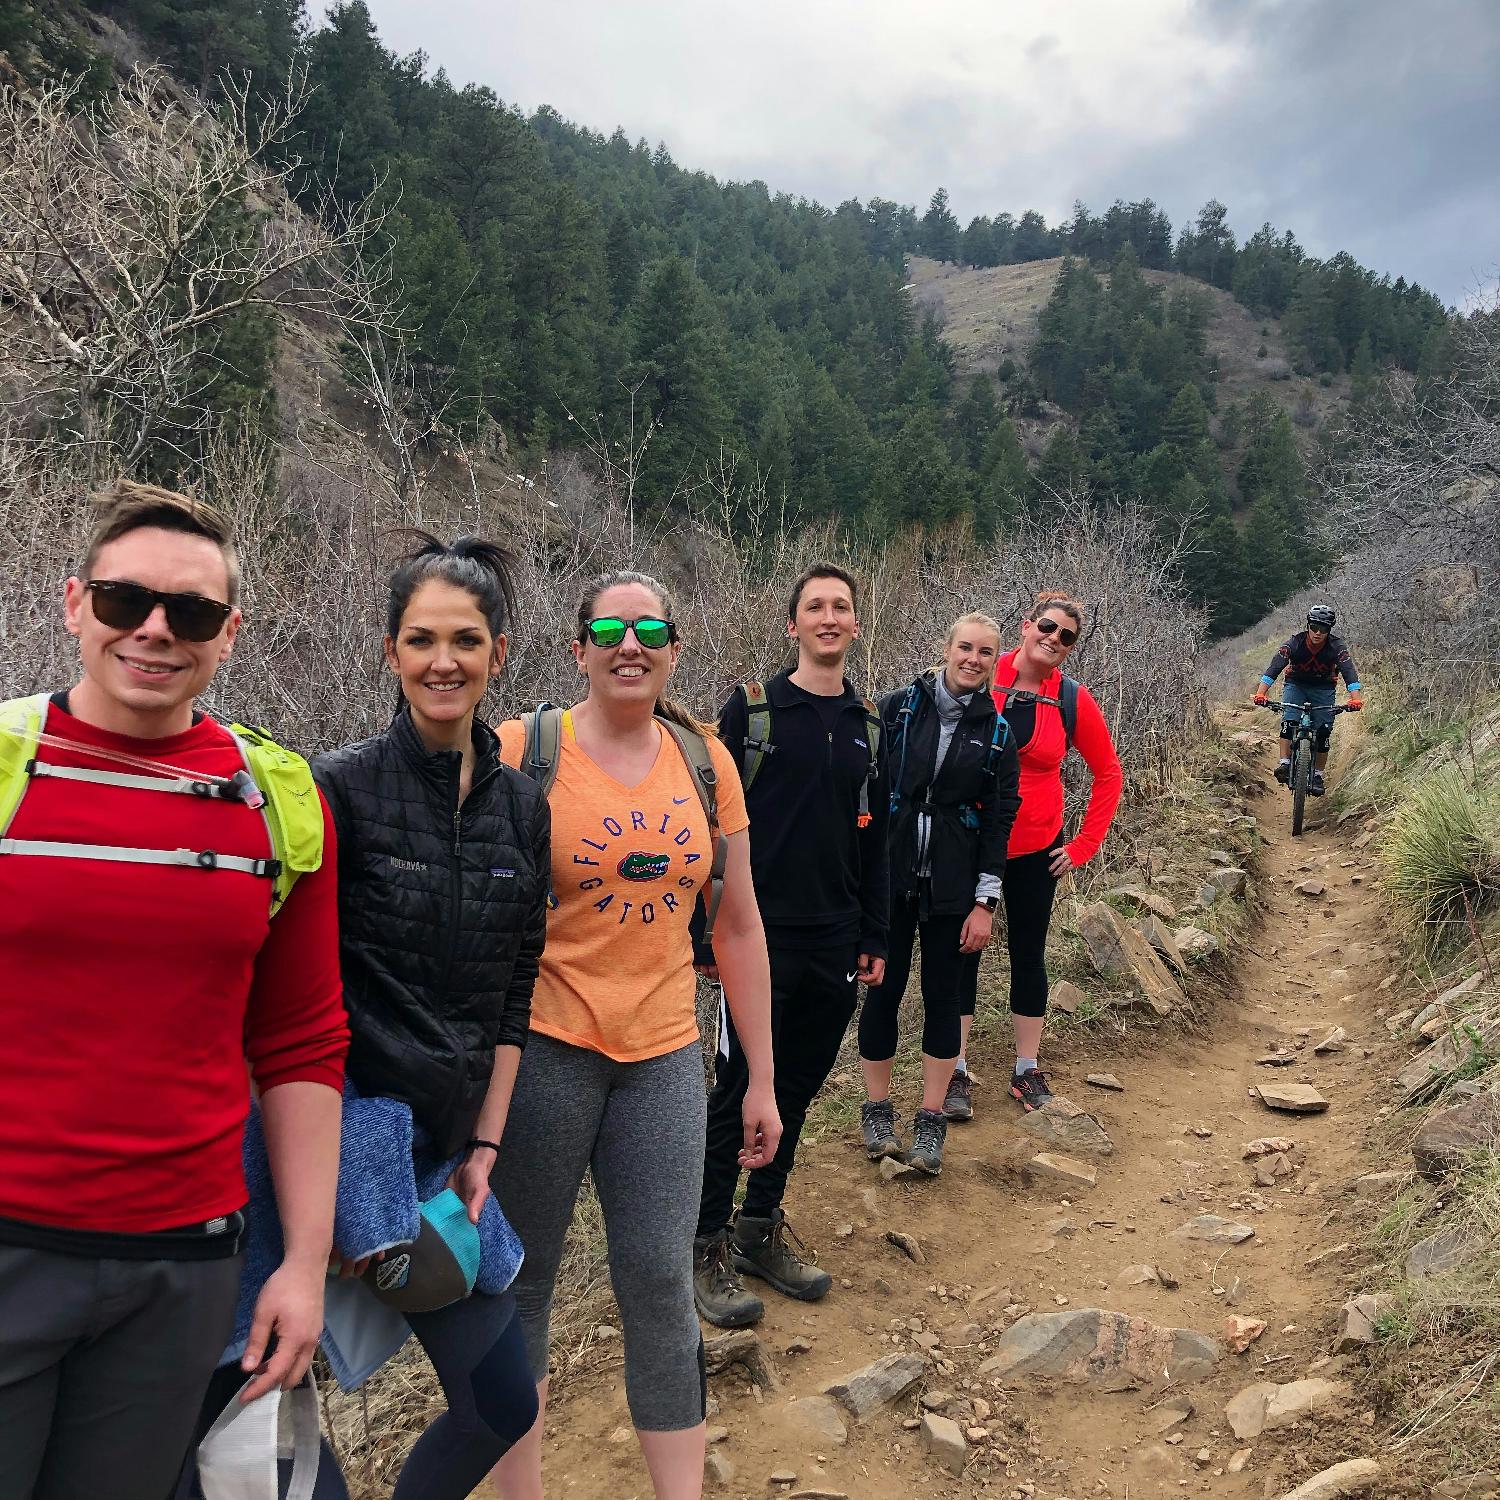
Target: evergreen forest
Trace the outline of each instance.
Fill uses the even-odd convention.
[[[401,58],[383,45],[364,0],[344,0],[314,26],[298,0],[99,0],[94,8],[131,30],[184,81],[211,99],[225,77],[247,74],[271,97],[304,78],[294,181],[305,208],[378,198],[425,419],[468,440],[498,427],[523,455],[616,443],[639,450],[638,492],[652,507],[690,506],[706,474],[730,462],[808,521],[834,515],[874,535],[965,520],[990,541],[1022,512],[1070,485],[1087,485],[1099,505],[1138,500],[1165,534],[1186,540],[1186,580],[1219,634],[1243,628],[1327,563],[1307,476],[1316,446],[1267,395],[1220,411],[1202,294],[1166,290],[1144,273],[1171,270],[1232,295],[1258,318],[1277,318],[1300,373],[1328,381],[1348,374],[1360,399],[1393,367],[1431,378],[1443,368],[1449,313],[1419,286],[1377,275],[1343,254],[1320,261],[1268,223],[1239,245],[1217,201],[1177,230],[1153,201],[1114,204],[1098,217],[1081,204],[1056,226],[1035,210],[976,218],[962,229],[940,187],[924,210],[879,198],[825,207],[757,182],[725,182],[678,165],[666,146],[583,128],[544,106],[528,116],[481,86],[458,87],[420,53]],[[981,268],[1066,256],[1028,359],[961,380],[939,325],[919,313],[906,281],[910,254]],[[22,68],[87,74],[81,98],[109,83],[71,33],[32,4],[0,0],[0,47]],[[274,330],[246,317],[215,350],[223,408],[263,411],[271,401]],[[1017,419],[1055,416],[1044,451],[1029,458]]]

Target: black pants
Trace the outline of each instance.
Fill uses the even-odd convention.
[[[193,1427],[202,1391],[231,1332],[241,1257],[196,1261],[94,1258],[0,1245],[0,1500],[161,1500],[170,1490]]]
[[[909,979],[914,945],[920,933],[921,953],[921,984],[924,1012],[922,1050],[927,1056],[940,1059],[957,1057],[961,1049],[960,998],[962,971],[959,942],[966,915],[942,915],[920,920],[915,897],[893,897],[889,937],[889,952],[883,985],[867,990],[859,1021],[859,1047],[861,1058],[882,1062],[895,1056],[898,1039],[898,1013]]]
[[[772,1049],[775,1072],[775,1095],[784,1131],[774,1160],[750,1174],[742,1210],[747,1217],[768,1217],[780,1205],[808,1108],[832,1068],[857,1002],[856,954],[852,943],[829,950],[770,949]],[[747,1063],[726,1013],[725,1028],[729,1056],[718,1055],[715,1082],[708,1099],[706,1144],[698,1235],[715,1234],[729,1224],[739,1177],[738,1153],[743,1144],[742,1105],[748,1082]]]
[[[1041,850],[1007,860],[1003,878],[1003,891],[1006,914],[1006,937],[1010,969],[1010,1008],[1013,1014],[1030,1017],[1045,1015],[1049,986],[1044,954],[1057,883],[1049,869],[1050,858],[1061,843],[1061,832]],[[972,1016],[975,1008],[980,954],[964,955],[961,966],[960,1013]]]

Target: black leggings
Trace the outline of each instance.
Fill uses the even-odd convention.
[[[897,896],[893,899],[884,983],[867,991],[859,1023],[859,1048],[861,1057],[871,1061],[885,1061],[896,1055],[898,1035],[898,1014],[910,974],[914,944],[920,933],[921,949],[921,983],[924,1012],[922,1052],[938,1059],[957,1057],[961,1049],[960,1007],[961,969],[960,935],[967,914],[918,917],[918,903],[914,897]]]
[[[1006,937],[1010,969],[1010,1011],[1019,1016],[1038,1017],[1045,1015],[1049,985],[1044,954],[1057,883],[1049,869],[1050,858],[1061,843],[1061,832],[1041,850],[1007,860],[1003,877],[1003,891],[1006,914]],[[972,1017],[975,1009],[980,953],[963,956],[959,989],[960,1013]]]
[[[406,1459],[393,1493],[393,1500],[465,1500],[495,1464],[536,1421],[538,1401],[512,1293],[493,1296],[478,1294],[435,1312],[407,1314],[407,1318],[437,1373],[449,1408],[426,1428]],[[199,1439],[247,1378],[236,1363],[221,1367],[211,1382],[200,1422]],[[347,1491],[335,1456],[324,1438],[314,1500],[347,1500]],[[196,1500],[201,1494],[191,1461],[177,1493],[179,1500]]]

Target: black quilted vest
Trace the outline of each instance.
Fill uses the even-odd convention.
[[[459,806],[460,754],[427,752],[404,707],[386,733],[323,755],[312,766],[332,811],[338,838],[340,944],[344,993],[352,1035],[347,1072],[360,1092],[404,1100],[444,1154],[457,1150],[471,1134],[490,1080],[496,1044],[525,1044],[532,990],[544,941],[550,872],[550,817],[538,784],[501,763],[494,733],[474,723],[475,763],[470,794]]]

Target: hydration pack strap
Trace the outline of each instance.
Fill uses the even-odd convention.
[[[656,721],[673,740],[692,773],[707,822],[713,852],[708,885],[704,896],[705,924],[701,941],[704,947],[710,947],[723,891],[728,849],[727,840],[720,831],[717,807],[717,791],[718,779],[707,743],[703,737],[690,729],[658,716]]]
[[[747,731],[743,742],[746,754],[742,779],[744,790],[749,793],[767,757],[777,749],[772,740],[772,712],[764,683],[756,681],[743,684],[742,689],[747,704]]]
[[[243,873],[274,880],[281,872],[281,861],[223,854],[211,850],[195,851],[186,849],[168,850],[5,838],[0,840],[0,855],[25,854],[43,857],[72,858],[133,864],[195,867],[210,871],[221,870]]]
[[[29,775],[149,791],[192,795],[236,802],[248,801],[247,791],[240,785],[241,778],[253,790],[254,784],[247,772],[225,781],[215,782],[135,775],[95,770],[36,761],[31,767]]]

